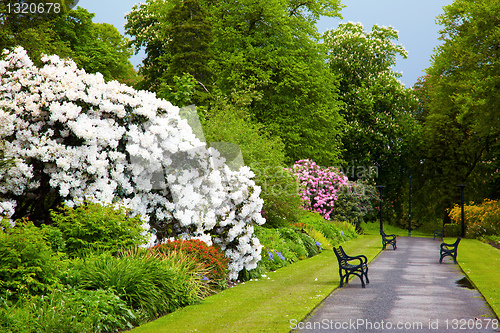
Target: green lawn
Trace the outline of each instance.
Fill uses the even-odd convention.
[[[317,256],[301,261],[267,274],[267,277],[254,281],[249,281],[204,299],[200,304],[189,306],[178,310],[157,320],[134,329],[131,333],[192,332],[290,332],[291,320],[300,321],[339,285],[339,278],[337,268],[337,262],[333,251],[325,250]],[[381,250],[379,235],[364,235],[343,244],[347,254],[365,254],[370,262]]]
[[[500,250],[477,240],[467,239],[462,239],[458,249],[457,261],[464,272],[469,278],[484,297],[492,309],[496,314],[499,319],[500,317]],[[449,243],[455,242],[456,238],[445,238],[444,241]]]

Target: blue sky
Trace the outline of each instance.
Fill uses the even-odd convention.
[[[361,22],[364,26],[365,30],[370,31],[374,23],[383,26],[391,26],[399,31],[399,43],[403,45],[409,54],[407,59],[398,58],[395,70],[404,74],[401,80],[407,87],[411,87],[430,65],[430,61],[433,50],[439,43],[438,39],[440,27],[436,24],[436,16],[444,11],[441,7],[452,4],[453,0],[341,0],[346,7],[341,11],[343,19],[333,18],[322,18],[316,26],[321,33],[329,29],[335,28],[341,22]],[[146,2],[135,0],[115,0],[111,1],[99,0],[80,0],[78,6],[85,8],[90,12],[95,13],[94,22],[105,22],[115,25],[120,32],[124,34],[125,14],[129,12],[135,3]],[[141,63],[143,55],[139,54],[130,60],[135,66]]]

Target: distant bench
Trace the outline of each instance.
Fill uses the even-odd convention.
[[[456,261],[457,256],[457,252],[458,246],[461,240],[460,236],[453,244],[441,243],[440,248],[440,259],[439,261],[441,264],[444,257],[449,256],[453,258],[455,264],[457,264],[457,259]]]
[[[391,245],[393,246],[393,250],[396,250],[397,246],[396,245],[396,235],[394,234],[388,235],[382,230],[380,230],[380,233],[382,237],[382,240],[383,250],[385,250],[387,245]]]
[[[435,240],[436,237],[438,237],[442,240],[443,240],[444,232],[444,228],[440,230],[436,230],[434,231],[434,235],[433,239]]]
[[[338,248],[334,247],[333,249],[337,258],[339,267],[340,283],[340,287],[344,286],[344,279],[347,284],[350,275],[355,275],[359,277],[361,281],[362,288],[365,288],[365,284],[364,279],[366,279],[366,283],[370,283],[367,275],[368,271],[367,260],[366,256],[362,255],[356,256],[348,256],[340,245]]]

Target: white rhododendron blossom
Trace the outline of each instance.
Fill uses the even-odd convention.
[[[266,222],[261,216],[262,200],[259,196],[260,188],[252,181],[253,174],[248,167],[229,168],[217,150],[207,149],[205,143],[196,137],[187,121],[181,118],[178,108],[146,91],[138,91],[115,81],[106,83],[101,74],[89,74],[77,68],[74,62],[63,60],[56,56],[46,56],[41,59],[45,65],[40,69],[34,66],[24,50],[20,47],[11,52],[4,52],[0,65],[0,141],[6,158],[14,159],[15,163],[0,171],[0,215],[10,217],[14,215],[21,199],[50,194],[69,206],[77,206],[85,201],[127,207],[133,215],[140,215],[152,236],[151,244],[171,237],[200,239],[209,244],[215,243],[220,246],[230,260],[229,277],[236,280],[239,270],[255,268],[260,258],[261,246],[253,231],[253,225]]]

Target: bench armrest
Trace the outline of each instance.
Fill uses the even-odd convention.
[[[441,249],[442,249],[446,247],[447,249],[457,247],[461,240],[461,238],[458,238],[455,242],[450,244],[446,243],[441,243],[441,246],[440,244]]]
[[[356,257],[352,257],[344,258],[346,261],[347,262],[355,260],[358,260],[359,262],[360,263],[356,265],[358,266],[362,266],[365,263],[361,257],[357,256]]]
[[[365,255],[351,256],[347,256],[346,254],[346,259],[349,260],[357,259],[361,261],[361,263],[366,264],[367,264],[367,257]]]

